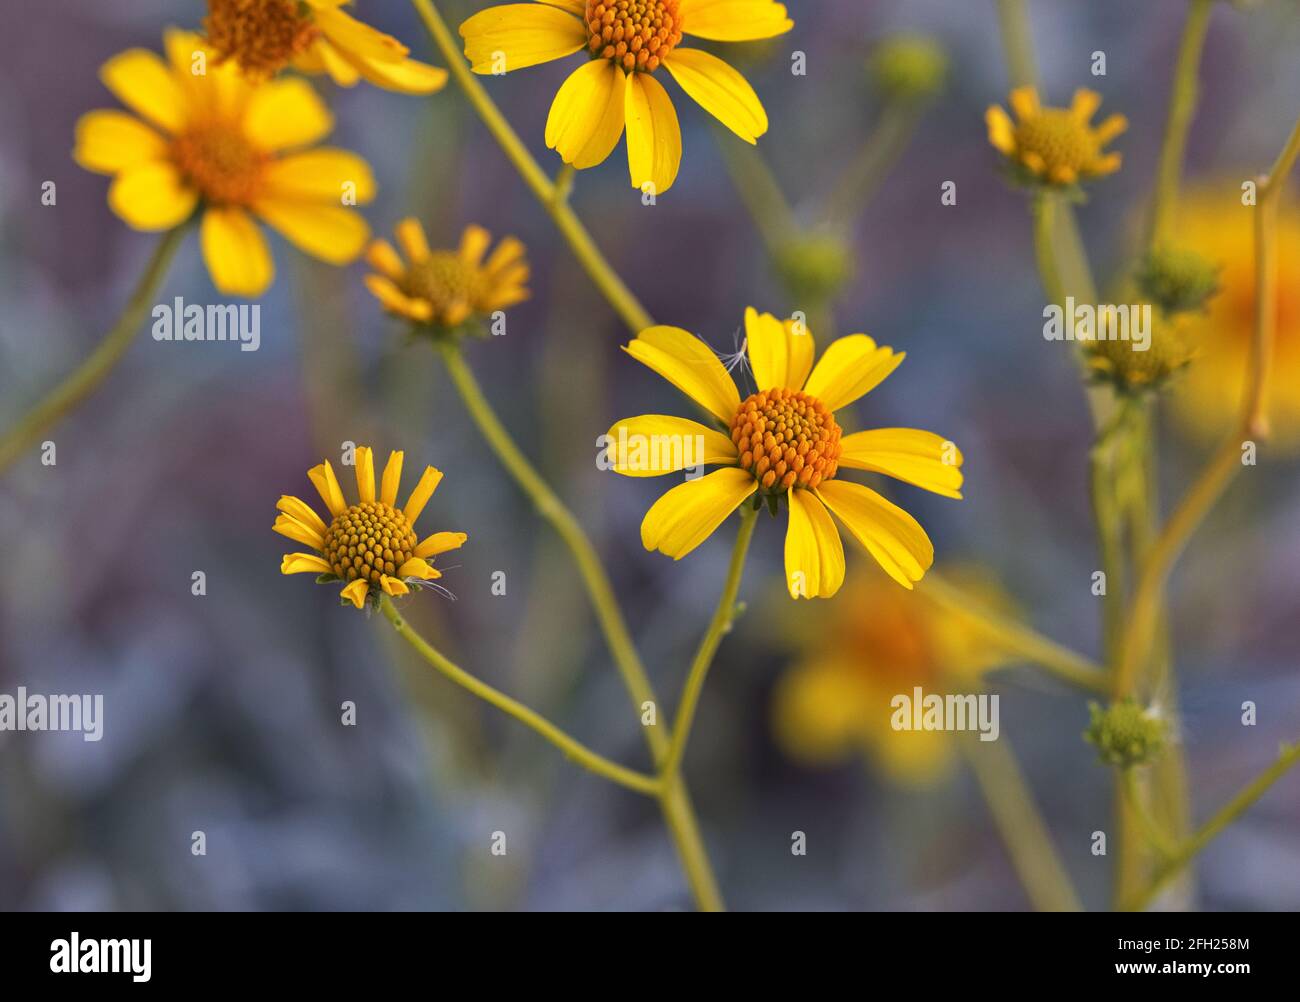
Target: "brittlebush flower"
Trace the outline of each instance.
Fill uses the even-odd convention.
[[[1171,398],[1176,421],[1197,439],[1212,442],[1225,436],[1240,418],[1256,321],[1254,226],[1256,207],[1242,205],[1240,179],[1194,187],[1180,203],[1174,226],[1177,242],[1217,265],[1218,291],[1208,299],[1204,310],[1185,313],[1183,319],[1198,346],[1198,360],[1179,381]],[[1270,428],[1270,446],[1294,453],[1300,449],[1300,211],[1283,199],[1278,218],[1276,309],[1277,322],[1266,401]]]
[[[86,169],[113,176],[108,193],[109,208],[133,228],[152,232],[179,226],[201,205],[200,240],[204,259],[215,286],[224,293],[257,297],[273,282],[274,266],[268,244],[252,217],[265,221],[299,249],[332,264],[347,264],[360,253],[370,232],[363,216],[348,206],[371,201],[376,187],[368,163],[355,153],[335,148],[304,149],[330,133],[334,121],[325,103],[300,78],[251,83],[234,64],[216,65],[197,34],[169,29],[163,40],[168,61],[145,49],[131,49],[112,58],[101,69],[101,80],[134,114],[109,109],[89,112],[77,122],[74,159]],[[192,72],[196,52],[208,56],[203,73]]]
[[[437,532],[417,542],[414,525],[444,475],[432,466],[426,468],[403,508],[397,507],[404,452],[391,452],[376,493],[373,449],[359,445],[355,451],[355,467],[359,501],[349,506],[329,461],[309,469],[308,476],[323,500],[332,520],[327,525],[310,505],[294,496],[281,496],[274,531],[313,548],[313,553],[294,552],[283,556],[281,574],[316,573],[320,583],[343,581],[342,599],[361,609],[369,598],[377,600],[380,593],[396,597],[442,576],[429,562],[435,555],[459,548],[469,538],[462,532]]]
[[[768,121],[762,104],[745,78],[723,60],[699,49],[680,47],[684,35],[725,42],[765,39],[785,33],[794,27],[783,5],[772,0],[543,0],[490,7],[469,18],[459,27],[473,71],[482,74],[499,74],[562,58],[585,49],[590,59],[568,77],[554,98],[545,128],[546,144],[576,168],[585,169],[604,162],[618,143],[626,124],[631,185],[662,194],[676,179],[682,151],[681,133],[673,102],[655,74],[662,65],[689,96],[745,141],[753,143],[767,131]]]
[[[457,250],[430,250],[423,227],[416,218],[405,218],[394,227],[397,240],[406,261],[386,239],[372,241],[365,258],[378,273],[365,276],[365,284],[386,310],[420,324],[449,329],[458,327],[473,317],[484,317],[529,298],[530,293],[526,285],[530,272],[522,242],[509,235],[484,259],[492,240],[487,230],[477,225],[466,227]]]
[[[982,690],[984,673],[1012,659],[972,617],[944,611],[922,597],[903,592],[879,578],[856,579],[827,608],[826,615],[801,631],[808,637],[803,653],[778,683],[773,693],[772,720],[775,739],[787,754],[806,765],[820,767],[842,762],[855,752],[864,754],[892,781],[921,785],[943,778],[955,756],[955,734],[939,730],[895,730],[891,722],[896,711],[891,702],[900,694],[912,699],[916,686],[926,694],[970,693]],[[986,608],[1008,611],[1012,603],[998,585],[978,568],[945,568],[944,576],[960,584]]]
[[[1096,127],[1089,124],[1101,101],[1100,95],[1086,88],[1076,89],[1071,108],[1042,107],[1036,90],[1031,86],[1018,87],[1010,93],[1009,102],[1016,115],[1016,122],[999,106],[990,106],[985,115],[989,142],[1004,155],[1024,180],[1054,187],[1071,187],[1079,182],[1116,172],[1122,163],[1119,152],[1102,153],[1106,143],[1127,129],[1128,121],[1122,114],[1113,114]]]
[[[793,597],[831,597],[839,589],[845,575],[845,556],[832,511],[892,578],[909,589],[932,564],[934,547],[912,515],[865,486],[836,478],[841,467],[882,473],[949,497],[960,498],[962,456],[953,444],[933,433],[905,428],[875,429],[842,436],[833,412],[854,402],[884,380],[905,358],[860,333],[835,340],[814,367],[814,336],[800,325],[749,308],[745,316],[748,358],[758,391],[742,399],[736,384],[707,344],[681,328],[657,325],[642,332],[624,349],[716,417],[717,429],[678,416],[644,415],[619,421],[609,430],[607,455],[615,472],[630,476],[654,476],[710,464],[726,467],[672,488],[650,508],[640,529],[644,547],[678,559],[691,552],[749,497],[775,510],[781,498],[788,500],[789,518],[785,544],[787,587]]]
[[[288,66],[311,74],[328,74],[335,83],[350,88],[362,78],[387,90],[423,95],[439,90],[446,82],[448,71],[407,58],[410,50],[399,41],[355,19],[341,9],[349,0],[208,0],[209,13],[203,22],[208,41],[221,60],[233,60],[250,77],[267,78]]]

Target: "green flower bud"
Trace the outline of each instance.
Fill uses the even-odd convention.
[[[853,273],[853,254],[845,240],[832,233],[821,231],[804,233],[783,239],[775,254],[775,267],[792,300],[797,303],[818,304],[829,302]]]
[[[1192,250],[1175,247],[1156,248],[1143,260],[1136,275],[1138,287],[1142,294],[1167,314],[1203,310],[1208,300],[1218,291],[1220,267]]]
[[[1177,373],[1193,360],[1196,352],[1195,345],[1186,324],[1176,317],[1169,317],[1151,309],[1149,316],[1149,329],[1145,338],[1117,338],[1106,315],[1099,314],[1097,339],[1085,343],[1085,358],[1093,379],[1110,383],[1122,393],[1134,394],[1161,389]]]
[[[1154,760],[1163,748],[1167,732],[1167,723],[1154,712],[1131,699],[1126,699],[1104,708],[1094,702],[1089,704],[1090,724],[1083,736],[1090,743],[1096,746],[1100,758],[1104,763],[1125,768],[1148,763]]]
[[[902,101],[917,101],[929,99],[939,94],[944,88],[949,65],[948,56],[940,45],[927,35],[903,34],[885,40],[878,44],[868,61],[868,71],[875,85],[888,96]]]

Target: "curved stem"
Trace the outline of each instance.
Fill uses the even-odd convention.
[[[533,710],[466,672],[443,655],[414,630],[398,612],[387,595],[381,595],[379,602],[381,612],[393,625],[399,635],[428,663],[453,682],[527,726],[558,748],[568,757],[590,771],[634,791],[652,796],[659,796],[662,784],[659,779],[622,766],[593,751]]]
[[[847,225],[858,216],[869,203],[889,172],[905,151],[920,119],[922,106],[915,102],[894,102],[885,107],[879,121],[852,163],[845,169],[825,203],[821,216],[823,226]]]
[[[476,112],[561,233],[589,276],[632,333],[636,334],[653,324],[651,317],[609,264],[565,198],[564,186],[557,188],[538,164],[472,72],[445,21],[431,0],[412,0],[413,6],[447,62],[449,70]]]
[[[143,272],[117,321],[100,343],[75,371],[64,379],[0,438],[0,474],[52,426],[74,409],[104,381],[127,351],[148,311],[187,226],[182,224],[164,234],[159,240]]]
[[[676,773],[681,764],[706,676],[722,637],[730,629],[736,613],[736,597],[741,581],[745,560],[757,520],[758,510],[747,504],[742,511],[740,525],[722,592],[707,631],[701,642],[689,671],[677,712],[670,750],[661,770],[664,775]]]
[[[1176,852],[1176,848],[1170,839],[1159,826],[1145,807],[1134,768],[1120,769],[1119,780],[1119,787],[1128,804],[1129,808],[1148,842],[1165,857],[1171,857]]]

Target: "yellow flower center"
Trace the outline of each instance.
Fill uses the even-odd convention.
[[[1037,114],[1022,121],[1016,126],[1015,135],[1017,147],[1022,157],[1026,154],[1035,154],[1043,160],[1045,174],[1050,178],[1062,168],[1068,168],[1076,177],[1097,158],[1101,149],[1095,132],[1068,109],[1044,108]]]
[[[172,141],[171,156],[176,165],[197,188],[209,203],[220,204],[248,205],[260,194],[263,182],[263,171],[270,158],[261,150],[249,143],[238,127],[226,121],[213,119],[194,124]]]
[[[587,0],[585,19],[589,32],[588,49],[593,56],[610,59],[629,72],[636,70],[653,72],[682,39],[680,0]]]
[[[382,575],[395,576],[398,569],[413,556],[418,541],[416,535],[401,511],[377,501],[359,503],[348,508],[333,519],[325,534],[323,550],[325,558],[337,576],[350,582],[360,578],[378,586]]]
[[[209,0],[209,14],[203,21],[208,40],[222,60],[234,58],[243,71],[253,77],[264,78],[273,75],[305,50],[320,32],[308,17],[303,16],[299,0]]]
[[[792,487],[815,488],[821,481],[835,478],[841,449],[841,431],[831,411],[818,399],[802,392],[784,388],[776,388],[753,394],[743,401],[731,425],[731,437],[740,454],[740,466],[754,476],[765,491],[774,494],[784,493]]]
[[[485,281],[482,271],[476,266],[466,263],[457,253],[449,251],[433,251],[424,261],[411,263],[401,290],[411,297],[428,301],[433,308],[435,319],[443,318],[452,307],[461,306],[473,307],[481,298],[485,290]]]

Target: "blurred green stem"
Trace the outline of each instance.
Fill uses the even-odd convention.
[[[1028,18],[1026,0],[997,0],[999,24],[1012,87],[1036,86],[1037,74],[1032,44],[1032,36]]]
[[[759,231],[769,258],[775,259],[783,244],[796,230],[794,214],[780,186],[760,150],[755,146],[736,142],[731,134],[715,128],[718,148],[734,185],[750,217]]]
[[[1172,857],[1177,850],[1174,844],[1152,817],[1145,805],[1135,768],[1129,767],[1119,769],[1117,782],[1122,793],[1127,799],[1128,805],[1142,832],[1152,847],[1167,858]]]
[[[886,105],[875,127],[853,162],[843,173],[825,202],[821,217],[824,226],[846,227],[858,217],[870,202],[890,170],[906,150],[920,119],[921,106],[916,102],[893,101]]]

